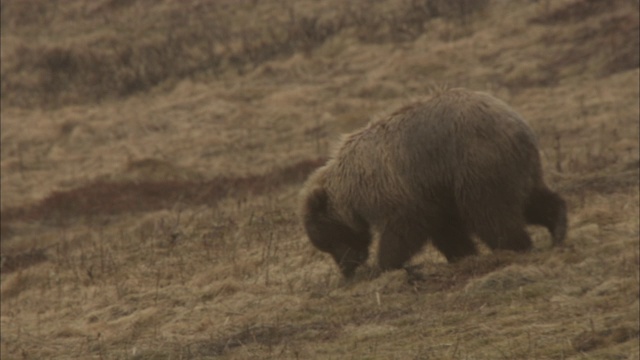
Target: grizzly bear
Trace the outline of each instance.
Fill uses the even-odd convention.
[[[537,141],[532,130],[518,113],[503,102],[485,93],[459,89],[435,91],[427,100],[403,108],[385,118],[372,122],[364,128],[345,136],[329,161],[310,176],[302,191],[302,220],[309,239],[316,248],[331,255],[346,278],[352,277],[357,267],[366,262],[374,232],[379,236],[378,264],[381,270],[401,269],[429,240],[450,262],[478,253],[471,235],[476,236],[492,249],[527,251],[533,246],[525,224],[542,225],[549,230],[554,244],[561,244],[567,232],[566,202],[544,183]]]

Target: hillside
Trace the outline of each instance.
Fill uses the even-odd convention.
[[[484,1],[194,0],[75,0],[61,1],[1,0],[1,267],[0,358],[5,359],[302,359],[640,359],[640,153],[640,51],[638,2],[632,0]],[[531,227],[536,249],[526,254],[488,252],[451,266],[430,246],[412,261],[424,273],[425,281],[409,282],[404,272],[389,272],[376,277],[364,268],[353,282],[344,283],[331,259],[309,245],[298,218],[298,192],[309,173],[324,162],[339,136],[425,96],[442,85],[490,92],[519,110],[538,135],[548,184],[568,200],[570,224],[566,245],[553,248],[546,232]]]

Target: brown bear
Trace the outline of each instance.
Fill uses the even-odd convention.
[[[315,247],[332,255],[344,276],[348,278],[367,260],[373,233],[379,234],[378,264],[381,270],[399,269],[430,240],[450,263],[477,252],[471,236],[476,235],[492,249],[527,251],[533,244],[525,228],[526,224],[544,225],[551,234],[554,244],[561,244],[567,232],[566,202],[544,184],[537,142],[534,133],[520,115],[503,102],[485,93],[459,89],[435,91],[426,101],[407,106],[345,137],[329,161],[310,176],[302,192],[302,218],[307,235]]]

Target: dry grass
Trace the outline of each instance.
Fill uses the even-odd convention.
[[[319,358],[324,359],[639,359],[640,258],[638,1],[438,1],[166,1],[77,0],[62,2],[2,0],[2,179],[0,356],[4,359],[203,359]],[[538,134],[549,183],[567,198],[570,208],[570,232],[565,246],[552,248],[546,232],[531,228],[536,250],[527,254],[487,253],[450,266],[430,246],[412,262],[424,279],[410,278],[403,271],[377,274],[372,265],[360,271],[353,282],[344,283],[330,258],[310,247],[297,217],[297,193],[305,176],[325,158],[338,135],[420,97],[439,85],[462,86],[491,92],[519,109]]]
[[[10,41],[7,52],[12,53],[3,62],[2,90],[6,90],[2,100],[4,104],[28,107],[35,105],[57,107],[75,103],[99,102],[107,98],[123,98],[135,93],[146,91],[161,84],[170,85],[184,78],[212,79],[229,70],[242,74],[265,62],[302,52],[307,54],[332,38],[346,32],[355,32],[362,41],[411,40],[423,32],[426,21],[441,17],[459,19],[464,25],[474,13],[484,9],[489,1],[409,1],[394,7],[388,4],[372,8],[368,4],[327,1],[315,8],[299,8],[292,2],[244,2],[240,4],[195,1],[154,4],[152,13],[147,11],[148,4],[107,0],[99,2],[76,0],[74,6],[64,6],[60,3],[36,4],[30,1],[4,1],[3,32],[29,39],[42,23],[54,25],[54,31],[34,43]],[[145,16],[148,22],[141,23],[134,20]],[[254,7],[249,18],[244,12]]]

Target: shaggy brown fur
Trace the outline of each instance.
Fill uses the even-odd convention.
[[[460,89],[438,91],[426,101],[406,107],[345,137],[331,160],[311,175],[303,191],[303,222],[310,240],[318,249],[331,254],[345,276],[350,277],[367,259],[373,231],[380,234],[378,261],[382,270],[401,268],[429,239],[450,263],[477,252],[470,235],[475,234],[491,248],[525,251],[531,248],[532,243],[525,229],[526,223],[546,226],[551,234],[555,245],[561,243],[566,235],[566,208],[564,200],[545,185],[535,136],[524,120],[506,104],[487,94]]]

